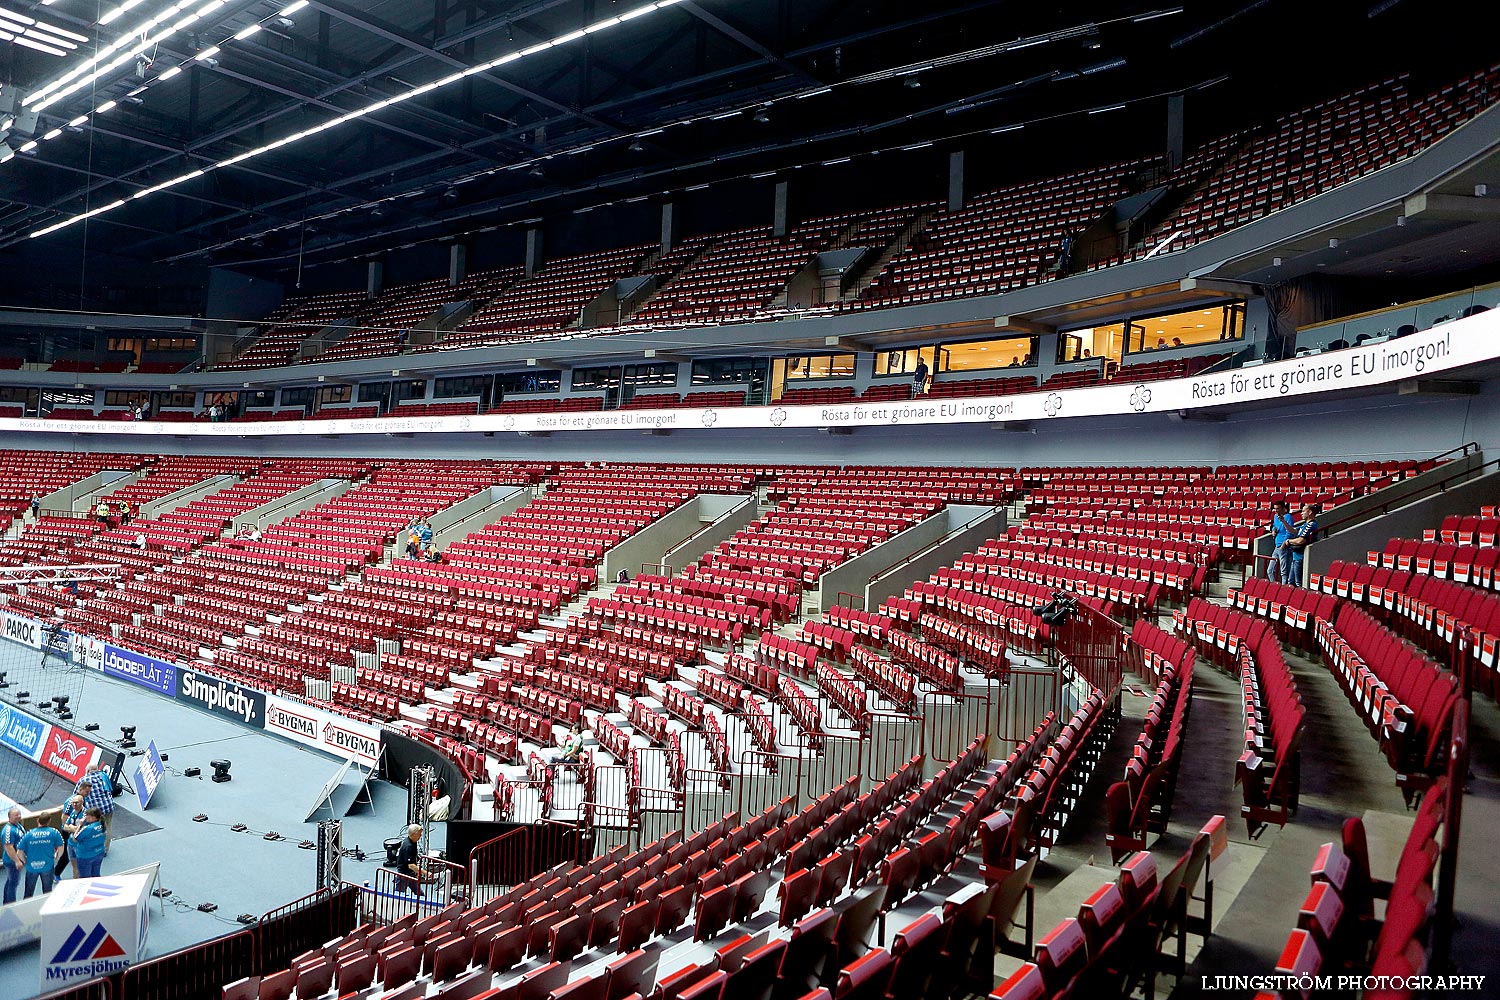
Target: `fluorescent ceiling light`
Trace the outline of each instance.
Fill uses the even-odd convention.
[[[1123,103],[1088,110],[1088,114],[1097,114],[1115,111],[1124,109],[1127,105]]]
[[[213,58],[219,54],[221,50],[219,46],[215,45],[200,51],[194,57],[195,61],[202,61]]]
[[[95,111],[96,114],[102,114],[112,110],[117,106],[117,102],[113,100],[110,100],[99,106]]]
[[[67,56],[67,50],[53,45],[43,43],[26,36],[16,36],[13,40],[15,44],[21,45],[57,56]]]
[[[283,8],[278,13],[283,16],[289,16],[298,12],[308,6],[310,0],[294,0],[296,1]]]
[[[371,104],[261,146],[206,166],[146,189],[145,194],[151,194],[202,175],[209,171],[226,168],[340,125],[374,111],[452,84],[480,69],[476,67],[468,71],[456,73]],[[112,210],[126,203],[126,198],[53,223],[29,234],[33,238],[49,234],[72,224]],[[487,68],[516,60],[529,53],[534,53],[583,36],[584,32],[575,32],[493,60],[481,66]],[[42,106],[87,85],[87,81],[70,84],[55,92]],[[677,0],[659,0],[640,9],[636,16],[670,5]],[[298,2],[284,9],[283,13],[306,6],[306,2]],[[204,11],[221,5],[226,0],[215,0]],[[146,196],[137,191],[129,200],[134,201]],[[93,76],[100,76],[109,69],[94,70]],[[157,79],[164,79],[176,73],[170,70]],[[705,184],[687,189],[696,190],[709,186]],[[143,45],[154,44],[149,38]]]
[[[49,141],[57,137],[62,134],[62,128],[55,128],[45,133],[42,137],[43,141]]]
[[[161,73],[157,78],[158,82],[165,82],[181,74],[182,70],[181,66],[173,66]]]
[[[242,29],[233,36],[235,40],[244,40],[252,36],[260,31],[262,26],[258,23],[254,23]]]
[[[68,122],[68,127],[78,127],[87,121],[89,117],[86,113],[85,115],[80,115]]]
[[[121,16],[140,4],[144,0],[125,0],[125,2],[106,13],[101,16],[98,23],[102,25],[110,24]]]

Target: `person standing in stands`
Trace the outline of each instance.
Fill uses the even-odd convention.
[[[1274,582],[1285,582],[1289,571],[1291,554],[1283,546],[1295,527],[1295,519],[1290,513],[1288,503],[1284,500],[1279,500],[1272,503],[1271,529],[1273,536],[1273,550],[1267,569],[1267,577]]]
[[[40,825],[24,833],[20,842],[20,851],[24,855],[26,871],[24,899],[32,895],[39,880],[44,893],[51,893],[54,882],[54,867],[64,853],[64,840],[60,831],[51,826]]]
[[[919,356],[918,361],[913,373],[913,395],[921,395],[925,393],[929,374],[929,368],[925,361]]]
[[[1284,582],[1291,586],[1298,587],[1303,586],[1303,569],[1306,547],[1316,540],[1316,535],[1319,526],[1316,520],[1317,508],[1311,504],[1305,504],[1301,509],[1301,518],[1285,544],[1290,551],[1290,572]]]
[[[84,796],[85,806],[97,809],[100,813],[106,840],[104,849],[107,854],[114,810],[113,791],[109,775],[104,770],[101,764],[95,763],[88,770],[75,789],[76,793]]]
[[[41,502],[39,496],[33,495],[30,502],[31,512],[33,521],[39,520],[41,506]]]
[[[73,851],[76,877],[86,878],[99,876],[105,849],[106,835],[102,817],[98,809],[89,807],[85,812],[83,822],[73,837]]]
[[[419,897],[423,895],[421,886],[426,877],[426,870],[422,867],[419,845],[422,833],[422,825],[413,823],[407,829],[407,836],[402,842],[397,854],[396,869],[405,883],[409,884],[415,895]]]
[[[7,905],[16,901],[21,872],[25,866],[24,856],[20,852],[20,843],[25,831],[21,824],[21,809],[13,805],[8,812],[7,822],[0,829],[0,860],[5,872],[5,881],[3,893],[3,903]]]
[[[433,539],[434,533],[429,521],[424,520],[418,527],[417,532],[420,542],[420,550],[425,553],[431,546]]]
[[[102,529],[108,530],[111,527],[109,507],[107,503],[102,500],[97,505],[95,509],[95,515],[100,524]]]

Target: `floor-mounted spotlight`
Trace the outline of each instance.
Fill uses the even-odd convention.
[[[121,736],[119,743],[120,747],[124,749],[134,748],[136,745],[135,735],[137,726],[120,726]]]
[[[210,780],[216,783],[230,782],[231,778],[230,772],[231,762],[226,759],[220,760],[215,759],[209,762],[214,772]]]

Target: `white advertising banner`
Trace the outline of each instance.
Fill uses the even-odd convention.
[[[1491,310],[1399,339],[1237,370],[1145,383],[1118,380],[1096,387],[1020,394],[835,405],[789,405],[623,410],[584,412],[302,421],[259,421],[224,423],[172,423],[171,435],[235,437],[352,434],[805,428],[986,423],[997,421],[1041,421],[1071,417],[1185,411],[1242,403],[1292,398],[1333,390],[1368,388],[1441,373],[1500,358],[1500,310]],[[165,431],[155,422],[90,421],[2,418],[0,430],[43,432],[156,435]]]
[[[67,879],[58,883],[41,908],[40,984],[42,993],[51,992],[73,983],[118,972],[142,958],[149,926],[150,874],[126,874],[83,879]]]
[[[378,727],[344,718],[307,705],[268,695],[266,699],[264,730],[307,746],[371,767],[379,757],[380,736]]]
[[[106,643],[102,640],[95,637],[74,633],[72,638],[75,662],[90,669],[97,671],[103,671]]]

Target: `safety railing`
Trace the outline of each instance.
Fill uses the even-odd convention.
[[[1402,506],[1447,490],[1451,484],[1478,478],[1488,471],[1500,470],[1500,459],[1495,459],[1476,467],[1459,469],[1435,480],[1426,479],[1414,489],[1396,492],[1395,484],[1380,490],[1382,502],[1378,506],[1365,508],[1341,518],[1332,520],[1320,527],[1319,535],[1325,538],[1345,528],[1383,516]],[[1480,446],[1474,442],[1468,442],[1427,460],[1438,463],[1466,458],[1481,451]]]
[[[310,948],[339,936],[357,925],[358,893],[350,887],[340,887],[336,889],[324,888],[263,914],[255,926],[257,946],[257,967],[262,971],[287,967],[293,958]]]
[[[78,984],[58,991],[42,994],[36,1000],[111,1000],[114,996],[114,980],[110,978],[101,978]]]
[[[421,879],[394,869],[382,868],[376,870],[375,879],[358,886],[360,922],[388,924],[411,914],[423,915],[438,911],[456,899],[466,899],[468,872],[461,866],[437,859],[426,859],[423,863],[425,874]]]
[[[116,988],[118,997],[127,1000],[221,1000],[224,985],[248,976],[260,974],[255,962],[255,937],[252,931],[244,930],[127,967],[119,975]]]
[[[267,912],[250,927],[132,965],[115,974],[81,983],[47,995],[44,1000],[221,1000],[224,985],[249,976],[265,975],[288,967],[294,957],[350,932],[356,925],[358,889],[347,884],[339,889],[324,889]]]
[[[886,576],[920,559],[966,532],[981,521],[994,516],[996,508],[986,508],[984,512],[951,529],[943,535],[920,549],[874,573],[867,579],[866,588],[874,584],[876,580]]]
[[[1057,657],[1080,678],[1109,697],[1117,691],[1123,678],[1123,652],[1127,632],[1120,623],[1080,600],[1075,611],[1063,622],[1052,628],[1053,647]]]
[[[469,905],[481,905],[534,875],[558,864],[580,862],[595,853],[594,845],[587,840],[580,826],[549,821],[518,826],[474,848],[468,857]]]

